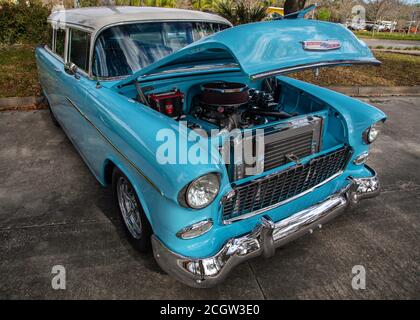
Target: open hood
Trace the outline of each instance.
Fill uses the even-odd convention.
[[[140,77],[146,77],[152,75],[191,72],[198,70],[208,70],[213,66],[220,68],[235,66],[252,79],[258,79],[303,69],[340,65],[367,64],[380,65],[379,61],[375,59],[367,45],[359,39],[343,25],[312,20],[300,19],[287,19],[247,24],[230,28],[196,42],[140,70],[134,74],[117,83],[118,87],[131,82]]]

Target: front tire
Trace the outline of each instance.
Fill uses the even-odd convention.
[[[112,181],[113,185],[114,197],[120,214],[120,218],[126,232],[128,238],[134,247],[141,252],[150,252],[151,248],[151,241],[152,229],[138,198],[134,188],[129,180],[119,169],[115,168],[113,172]]]

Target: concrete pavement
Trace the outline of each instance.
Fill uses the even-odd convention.
[[[274,257],[267,260],[259,258],[240,265],[223,285],[212,289],[191,289],[177,282],[161,271],[150,255],[139,254],[131,248],[120,228],[110,190],[100,187],[62,131],[52,125],[47,110],[24,112],[0,112],[0,298],[95,299],[105,298],[116,299],[132,298],[137,299],[310,299],[365,299],[420,298],[420,169],[420,97],[372,98],[369,100],[390,115],[383,133],[373,147],[370,163],[379,173],[383,186],[383,192],[378,198],[366,200],[355,210],[347,212],[313,234],[304,237],[277,251]],[[54,265],[64,265],[67,273],[67,290],[53,290],[51,286],[51,270]],[[356,265],[364,265],[367,273],[366,290],[352,290],[352,267]]]

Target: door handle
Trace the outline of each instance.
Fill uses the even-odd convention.
[[[54,71],[57,73],[61,73],[61,69],[59,68],[54,68]]]

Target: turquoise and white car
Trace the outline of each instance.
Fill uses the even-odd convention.
[[[36,49],[39,78],[54,122],[63,129],[101,185],[112,185],[124,227],[133,245],[142,252],[151,247],[160,267],[181,282],[193,287],[210,287],[222,282],[236,265],[256,256],[271,257],[276,248],[319,227],[351,205],[379,193],[379,183],[375,171],[366,164],[371,146],[387,116],[375,107],[333,91],[287,77],[288,73],[309,69],[355,65],[380,65],[367,46],[342,25],[303,19],[304,11],[275,20],[232,27],[228,21],[216,15],[201,12],[173,9],[130,7],[105,7],[54,11],[48,19],[51,29],[51,42]]]

